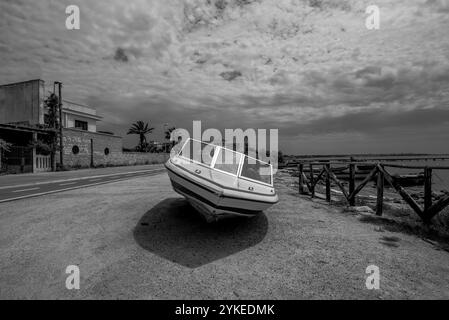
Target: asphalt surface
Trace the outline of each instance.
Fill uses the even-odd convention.
[[[0,177],[0,203],[5,202],[18,200],[31,197],[42,196],[48,194],[61,192],[79,188],[99,185],[137,177],[157,174],[166,171],[161,165],[155,166],[122,167],[104,169],[100,171],[96,170],[84,170],[59,173],[49,173],[34,175],[12,175]]]
[[[0,204],[0,299],[433,299],[449,299],[449,253],[413,235],[397,232],[388,225],[379,224],[320,202],[299,196],[283,183],[277,185],[281,201],[262,214],[252,219],[236,219],[208,225],[172,188],[166,172],[30,198]],[[80,269],[80,290],[66,289],[66,267],[74,264]],[[366,270],[369,265],[378,266],[380,274],[380,286],[378,290],[369,290],[366,286],[367,275]]]

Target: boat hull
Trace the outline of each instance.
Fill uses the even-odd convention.
[[[279,201],[277,195],[268,196],[264,198],[260,196],[255,196],[251,197],[249,194],[242,197],[238,196],[238,192],[228,190],[224,187],[206,182],[178,167],[169,160],[165,165],[174,190],[179,194],[185,197],[194,208],[205,217],[207,221],[216,221],[224,218],[233,217],[253,217],[257,215]]]

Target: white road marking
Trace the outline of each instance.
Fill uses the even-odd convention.
[[[71,182],[69,183],[64,183],[58,185],[60,186],[64,186],[76,184],[78,182]]]
[[[92,182],[100,181],[102,179],[90,179],[87,181]]]
[[[17,190],[12,191],[12,193],[16,193],[30,191],[41,189],[37,187],[35,188],[31,188],[27,189]]]

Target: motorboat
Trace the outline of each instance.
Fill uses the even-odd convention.
[[[425,178],[424,173],[418,173],[414,174],[413,173],[409,174],[395,174],[392,176],[393,180],[403,187],[420,186],[424,185],[425,181]]]
[[[424,185],[425,181],[425,176],[423,172],[419,172],[421,173],[398,174],[398,173],[392,175],[392,181],[398,184],[402,187],[409,187],[420,186]],[[386,188],[392,187],[390,184],[386,183],[385,186]],[[373,179],[375,184],[377,185],[377,179]]]
[[[375,164],[357,164],[357,170],[361,172],[368,172],[368,173],[372,171],[376,166]]]
[[[179,151],[173,153],[165,165],[174,190],[188,200],[190,204],[206,218],[209,222],[218,220],[222,218],[235,216],[252,217],[260,213],[278,202],[278,197],[273,184],[273,170],[272,165],[250,156],[219,145],[208,143],[188,138]]]

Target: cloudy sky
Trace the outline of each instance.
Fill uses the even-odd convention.
[[[65,98],[94,106],[105,119],[99,127],[125,136],[129,124],[137,120],[149,121],[155,129],[152,139],[160,137],[164,123],[191,130],[193,120],[202,120],[203,128],[254,128],[279,129],[280,149],[287,153],[325,153],[428,152],[449,153],[449,0],[112,0],[1,0],[0,5],[0,84],[38,78],[46,80],[49,91],[54,80],[63,81]],[[81,29],[69,31],[65,26],[65,8],[73,3],[81,9]],[[365,26],[365,9],[371,3],[380,7],[380,30],[367,30]],[[125,145],[135,145],[135,138],[125,137]]]

